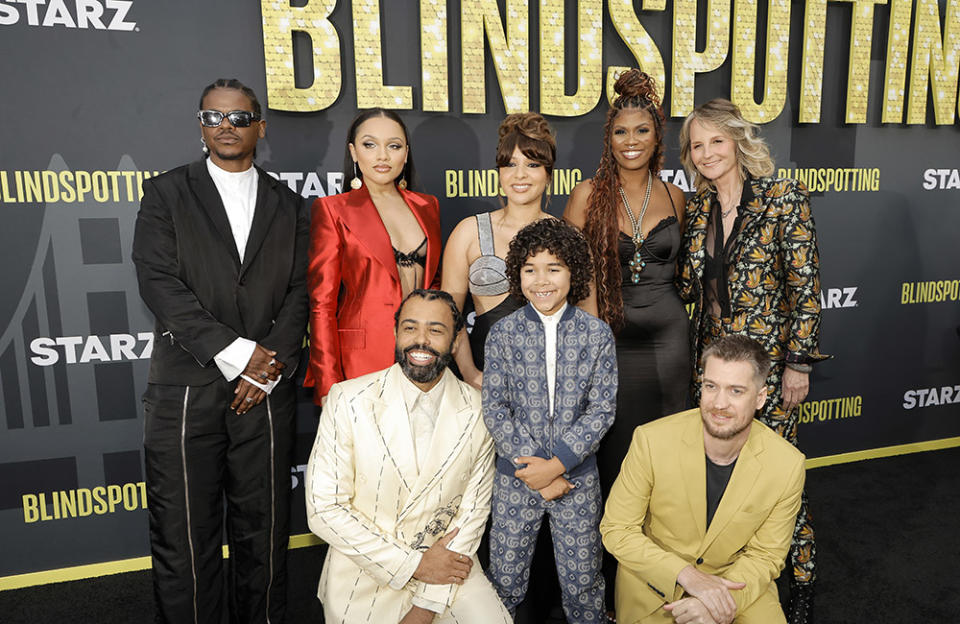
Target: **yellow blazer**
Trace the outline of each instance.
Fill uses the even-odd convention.
[[[410,578],[420,553],[456,526],[461,529],[447,548],[473,557],[479,543],[489,511],[493,476],[494,446],[481,417],[479,392],[446,370],[441,381],[444,387],[428,460],[419,474],[408,415],[399,383],[403,374],[396,364],[388,369],[333,385],[321,417],[305,477],[307,519],[311,530],[330,545],[317,591],[329,622],[398,622],[410,607],[414,595],[450,607],[462,585],[429,585]],[[470,578],[487,583],[475,558]]]
[[[776,596],[774,581],[784,565],[800,504],[805,474],[804,455],[758,420],[753,421],[748,439],[741,452],[709,529],[706,525],[706,469],[701,415],[699,408],[668,416],[637,428],[622,469],[610,492],[600,527],[605,548],[619,560],[615,596],[618,621],[632,623],[648,617],[664,605],[682,597],[684,589],[675,582],[680,571],[691,563],[704,572],[747,584],[743,590],[732,590],[739,616],[767,591]]]

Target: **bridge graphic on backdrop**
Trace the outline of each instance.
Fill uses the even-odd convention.
[[[130,254],[138,202],[127,197],[116,197],[110,202],[47,202],[31,268],[21,298],[10,321],[0,335],[0,455],[7,466],[74,457],[77,474],[63,475],[63,487],[104,482],[104,454],[138,452],[142,439],[139,398],[145,388],[148,360],[130,356],[148,355],[153,319],[140,300]],[[49,170],[56,172],[70,170],[63,158],[57,153],[51,158]],[[124,154],[117,170],[136,171],[132,158]],[[131,348],[130,336],[139,337],[141,343]],[[12,497],[2,496],[7,510]]]

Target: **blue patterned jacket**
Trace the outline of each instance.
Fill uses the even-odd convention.
[[[545,360],[545,332],[543,324],[533,307],[529,304],[495,323],[486,340],[482,395],[483,419],[493,438],[497,454],[497,471],[512,476],[517,468],[512,459],[520,456],[557,457],[565,465],[567,476],[576,476],[596,466],[595,453],[603,436],[614,422],[618,377],[614,338],[611,330],[606,323],[572,305],[565,309],[558,325],[556,384],[554,394],[554,415],[550,413]]]

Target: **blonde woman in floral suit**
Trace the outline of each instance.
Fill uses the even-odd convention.
[[[756,339],[766,348],[774,364],[767,379],[769,398],[758,418],[796,446],[797,442],[797,406],[808,393],[811,364],[826,358],[818,350],[820,317],[819,252],[806,188],[796,180],[772,178],[775,168],[768,146],[758,135],[758,127],[744,119],[736,105],[725,99],[715,99],[697,108],[685,120],[681,134],[681,158],[694,179],[697,193],[687,202],[678,281],[680,296],[686,301],[696,303],[691,324],[691,352],[697,377],[703,372],[699,357],[705,346],[722,335],[741,334]],[[814,537],[804,495],[791,548],[791,600],[787,618],[791,623],[812,622],[813,583],[815,578]]]

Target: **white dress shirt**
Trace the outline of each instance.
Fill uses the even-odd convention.
[[[558,323],[567,307],[568,303],[564,302],[563,306],[552,315],[544,315],[534,307],[534,310],[540,318],[544,325],[545,337],[545,357],[547,382],[550,410],[553,414],[556,379]]]
[[[224,170],[213,163],[208,157],[206,163],[208,171],[220,195],[231,229],[241,262],[243,261],[255,211],[258,182],[258,174],[253,166],[242,172],[231,172]],[[239,336],[237,339],[214,356],[214,362],[227,380],[231,381],[240,376],[269,394],[279,380],[262,382],[242,374],[255,350],[256,342]]]
[[[407,378],[403,375],[401,383],[402,394],[408,416],[417,462],[418,475],[424,467],[428,457],[443,392],[444,383],[442,379],[428,391],[424,392]],[[413,605],[438,613],[445,611],[445,605],[427,600],[416,596],[413,600]],[[409,573],[411,578],[422,558],[422,552],[420,557],[411,558]]]

